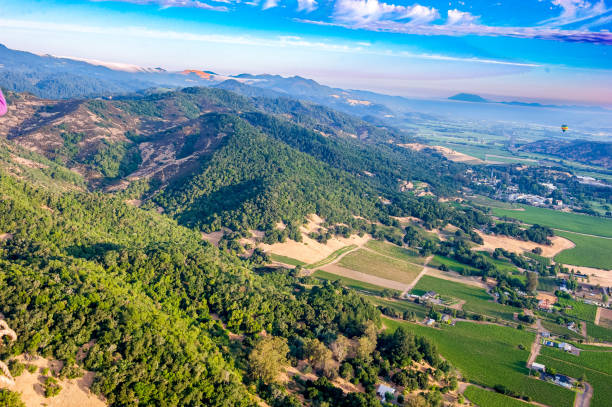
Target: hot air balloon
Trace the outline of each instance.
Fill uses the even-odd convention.
[[[561,129],[564,133],[565,132],[570,128],[565,124],[564,123],[561,127]]]

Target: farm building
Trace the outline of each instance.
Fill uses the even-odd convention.
[[[572,348],[572,346],[570,344],[563,342],[559,343],[558,344],[558,348],[562,349],[568,352],[571,352]]]
[[[377,390],[377,394],[381,397],[382,401],[386,401],[386,395],[389,394],[394,395],[396,390],[394,388],[387,386],[384,384],[380,384]]]
[[[545,372],[545,365],[538,363],[533,362],[531,366],[531,369],[543,372]]]
[[[555,384],[570,389],[573,387],[573,379],[563,375],[558,374],[554,376],[554,380]]]

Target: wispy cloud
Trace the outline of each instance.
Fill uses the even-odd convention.
[[[488,36],[497,36],[593,43],[612,45],[612,33],[606,30],[591,31],[586,27],[570,29],[563,27],[569,24],[599,18],[597,24],[601,25],[608,21],[608,10],[602,0],[594,4],[584,0],[552,0],[552,4],[563,9],[558,17],[547,20],[536,26],[521,26],[511,27],[480,24],[479,17],[467,12],[456,9],[447,10],[445,21],[441,19],[439,10],[419,5],[406,6],[384,3],[377,0],[337,0],[332,14],[328,20],[297,20],[305,23],[336,26],[352,29],[360,29],[373,31],[425,35],[461,36],[467,35]]]
[[[552,5],[563,9],[559,16],[545,20],[542,24],[553,26],[561,26],[575,23],[598,17],[610,11],[606,6],[603,0],[593,3],[583,0],[552,0]]]
[[[225,6],[216,6],[197,0],[92,0],[90,1],[99,2],[112,1],[129,3],[143,5],[156,5],[163,9],[172,7],[189,8],[197,8],[206,10],[219,11],[225,12],[230,10]],[[229,0],[213,0],[218,3],[229,3]]]
[[[298,0],[298,6],[297,10],[300,11],[304,11],[309,12],[314,11],[317,7],[317,1],[315,0]]]
[[[362,45],[354,43],[339,43],[309,40],[298,36],[278,36],[269,38],[244,35],[202,34],[169,30],[159,30],[135,26],[103,26],[85,25],[65,23],[59,23],[0,18],[0,27],[29,30],[34,32],[43,31],[90,34],[96,34],[110,36],[131,37],[153,39],[187,41],[209,43],[241,45],[273,47],[299,47],[316,49],[320,51],[345,52],[360,52],[364,49]]]
[[[95,34],[107,36],[134,37],[152,39],[175,40],[209,43],[253,46],[314,49],[318,51],[364,54],[419,59],[481,64],[513,66],[523,68],[534,68],[542,65],[511,61],[432,54],[424,54],[399,51],[373,49],[370,43],[366,42],[346,43],[337,43],[311,40],[296,36],[280,36],[272,38],[267,38],[239,35],[201,34],[164,30],[157,30],[141,27],[122,27],[83,25],[9,19],[0,19],[0,27],[27,30],[35,32],[44,31],[85,34]]]

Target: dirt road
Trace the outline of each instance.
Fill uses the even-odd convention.
[[[333,274],[375,285],[381,287],[396,290],[403,292],[408,289],[408,285],[399,282],[378,277],[369,274],[363,273],[339,266],[335,264],[329,264],[319,269]]]
[[[430,270],[427,265],[433,258],[433,256],[430,256],[426,258],[421,271],[411,283],[409,284],[407,289],[403,292],[402,291],[401,297],[405,297],[408,293],[408,292],[414,288],[423,275],[424,275]]]
[[[593,395],[593,388],[588,383],[584,382],[585,390],[583,393],[577,393],[575,399],[574,403],[574,407],[588,407],[590,406],[590,402]]]
[[[530,355],[527,362],[527,366],[530,368],[535,361],[537,357],[539,354],[541,347],[541,333],[542,329],[541,322],[539,319],[536,322],[536,324],[538,331],[534,341],[532,344],[531,349]]]

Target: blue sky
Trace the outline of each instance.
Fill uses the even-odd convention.
[[[419,97],[445,97],[457,92],[471,92],[506,100],[517,99],[612,105],[612,0],[464,0],[460,1],[360,0],[85,0],[3,0],[0,4],[0,42],[10,47],[40,53],[128,63],[174,70],[203,69],[232,74],[244,72],[307,76],[329,85]]]

